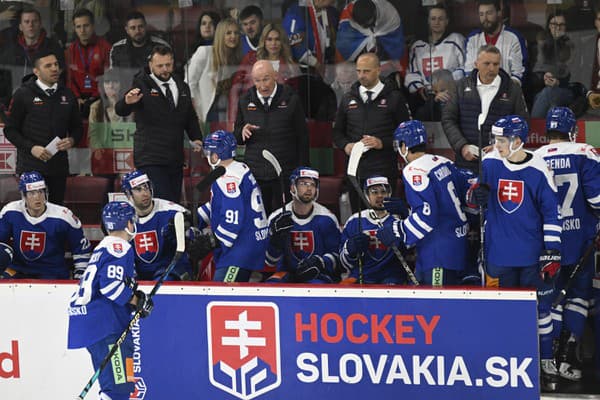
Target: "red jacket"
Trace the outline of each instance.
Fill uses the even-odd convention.
[[[77,98],[84,97],[98,97],[99,93],[97,83],[97,77],[102,76],[109,65],[109,54],[111,46],[106,40],[100,37],[94,36],[88,45],[84,47],[80,45],[79,40],[76,40],[69,45],[65,52],[66,63],[67,67],[67,87],[74,93]],[[88,76],[92,87],[86,88],[85,85],[86,76]]]

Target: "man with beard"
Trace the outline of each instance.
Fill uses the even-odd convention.
[[[475,61],[478,55],[478,51],[480,47],[487,44],[496,46],[500,51],[502,58],[501,68],[508,73],[511,78],[520,84],[522,84],[528,59],[527,49],[525,40],[519,32],[505,25],[502,21],[502,11],[500,5],[499,0],[480,0],[478,3],[478,9],[481,28],[474,30],[468,35],[466,43],[466,50],[465,73],[469,74],[475,66]]]
[[[256,51],[259,43],[263,28],[263,12],[258,6],[250,5],[242,9],[239,18],[241,28],[243,32],[240,39],[242,46],[242,54],[244,55],[251,51]]]
[[[168,43],[159,37],[152,35],[147,35],[145,17],[141,12],[135,11],[127,15],[125,29],[127,37],[113,44],[110,53],[110,68],[117,68],[129,69],[129,76],[133,76],[138,70],[145,67],[152,49],[157,45],[161,45],[169,47]]]
[[[286,283],[290,282],[331,283],[339,277],[339,256],[338,249],[340,237],[339,223],[335,215],[330,212],[327,208],[316,202],[319,191],[319,172],[309,167],[297,167],[290,176],[290,190],[293,200],[285,206],[285,210],[279,209],[270,216],[270,221],[275,221],[280,217],[291,218],[293,223],[288,225],[289,229],[271,234],[266,256],[266,263],[271,266],[277,266],[278,271],[269,278],[266,282]]]
[[[173,75],[174,58],[172,50],[168,47],[160,45],[153,48],[148,62],[149,72],[141,71],[134,79],[133,86],[115,106],[115,112],[121,116],[126,116],[135,110],[136,129],[133,148],[135,167],[147,174],[155,186],[155,193],[158,197],[178,203],[180,198],[183,175],[183,143],[185,131],[191,141],[195,152],[200,152],[202,148],[201,132],[196,114],[192,102],[189,86],[179,78]]]

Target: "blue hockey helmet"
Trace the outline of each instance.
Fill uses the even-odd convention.
[[[427,136],[425,128],[422,122],[418,120],[408,120],[410,121],[405,121],[399,124],[394,133],[394,149],[399,152],[400,152],[401,143],[405,143],[406,147],[409,149],[421,144],[426,144],[427,140]]]
[[[320,181],[319,176],[319,172],[315,169],[308,167],[304,166],[300,166],[293,170],[290,176],[290,192],[293,197],[297,200],[303,201],[298,198],[296,188],[297,181],[302,178],[312,179],[316,185],[316,189],[314,197],[311,201],[314,201],[318,198]]]
[[[203,151],[208,160],[210,165],[214,167],[222,160],[232,159],[236,156],[237,141],[232,133],[224,130],[218,130],[205,137],[203,144]],[[216,154],[220,160],[215,163],[212,163],[210,157],[212,153]]]
[[[137,218],[135,210],[131,204],[123,201],[117,202],[110,202],[105,205],[102,211],[102,221],[107,231],[117,231],[126,230],[129,222],[135,223]]]
[[[152,192],[153,187],[151,182],[147,174],[139,170],[135,170],[127,174],[122,178],[121,186],[123,193],[130,194],[133,189],[137,187],[145,184],[148,189]]]
[[[491,132],[493,136],[515,137],[519,137],[524,145],[525,141],[526,142],[529,131],[528,123],[521,117],[517,115],[508,115],[501,118],[495,122],[492,126]]]
[[[26,172],[22,173],[19,179],[18,187],[20,192],[24,194],[29,191],[47,189],[44,179],[40,173],[36,171],[32,171],[30,172]]]
[[[391,195],[391,187],[388,178],[384,176],[378,175],[372,175],[365,180],[363,184],[363,190],[368,197],[368,192],[371,187],[379,185],[383,186],[386,191]]]
[[[570,140],[574,142],[577,132],[576,117],[572,110],[567,107],[553,107],[548,112],[546,118],[546,132],[557,131],[564,134],[568,134]]]

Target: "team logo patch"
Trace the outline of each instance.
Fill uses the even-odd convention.
[[[228,193],[232,194],[236,192],[236,183],[234,182],[229,182],[226,184],[226,188],[227,192]]]
[[[499,204],[503,210],[510,214],[517,210],[521,205],[523,201],[524,182],[519,180],[513,180],[499,179],[498,191],[497,193]]]
[[[117,253],[118,254],[123,253],[123,247],[121,243],[112,243],[113,251]]]
[[[413,187],[414,186],[418,186],[422,185],[422,176],[420,175],[413,175],[412,180]]]
[[[310,231],[291,231],[290,234],[291,236],[292,250],[294,254],[297,258],[299,260],[303,259],[313,254],[314,250],[314,234],[312,230]]]
[[[275,303],[265,302],[222,302],[217,301],[208,303],[207,310],[207,322],[209,373],[210,384],[242,400],[252,399],[276,388],[281,384],[280,347],[278,307]]]
[[[46,238],[46,232],[41,232],[27,231],[23,230],[25,231],[21,231],[20,242],[20,250],[26,260],[31,261],[38,259],[44,252],[45,248]]]
[[[159,252],[158,236],[156,230],[151,230],[153,231],[139,232],[137,233],[134,239],[136,253],[140,259],[147,263],[152,263],[156,258]]]

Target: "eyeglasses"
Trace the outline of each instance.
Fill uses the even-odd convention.
[[[556,23],[552,22],[548,24],[551,26],[559,27],[563,28],[566,27],[566,23]]]
[[[298,186],[315,188],[316,187],[316,183],[312,181],[298,181],[297,184]]]
[[[376,195],[387,195],[388,193],[389,192],[385,189],[375,188],[369,188],[368,191],[369,194]]]

